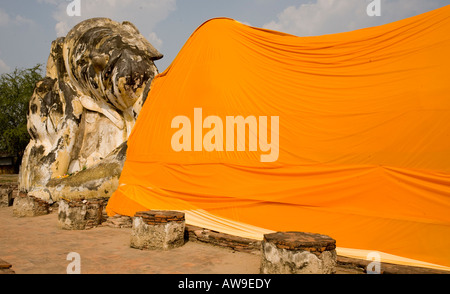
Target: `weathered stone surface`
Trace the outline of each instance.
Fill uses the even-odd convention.
[[[189,241],[194,241],[211,244],[217,246],[229,248],[236,251],[249,253],[256,254],[260,254],[261,246],[261,241],[253,239],[244,238],[210,230],[203,228],[191,225],[186,225],[186,231]]]
[[[184,213],[175,211],[174,211],[149,210],[151,211],[147,211],[137,212],[134,217],[141,217],[146,224],[158,224],[170,222],[178,222],[180,223],[185,221],[185,217]]]
[[[132,228],[132,219],[131,217],[117,214],[111,217],[107,217],[105,221],[102,225],[115,228]]]
[[[306,250],[312,252],[320,253],[327,250],[332,250],[336,248],[336,241],[330,237],[326,235],[317,234],[305,232],[277,232],[273,233],[264,235],[264,240],[268,242],[273,243],[276,247],[281,249],[296,250]]]
[[[92,228],[101,225],[103,218],[103,207],[105,206],[106,200],[104,199],[88,199],[68,200],[62,199],[59,201],[58,216],[58,224],[59,228],[67,230],[83,230]]]
[[[44,200],[43,200],[32,195],[29,195],[25,193],[21,192],[14,200],[13,207],[13,216],[18,217],[30,217],[44,215],[49,214],[50,210],[50,204]]]
[[[0,207],[6,207],[10,206],[10,204],[12,197],[12,190],[5,188],[0,188]]]
[[[114,166],[98,166],[114,149],[119,148],[127,139],[148,93],[152,79],[158,72],[153,60],[163,57],[139,32],[130,22],[118,23],[106,18],[87,19],[78,24],[64,37],[58,38],[52,44],[45,78],[37,84],[29,105],[28,128],[31,138],[24,154],[19,177],[20,190],[30,192],[44,199],[51,199],[53,193],[64,186],[74,187],[73,183],[63,183],[56,181],[60,177],[91,169],[97,169],[90,173],[85,173],[79,178],[93,176],[94,182],[88,180],[84,191],[95,190],[107,195],[111,193],[117,185],[117,177],[123,163],[119,159]],[[53,192],[48,186],[51,180],[50,186],[54,187]],[[53,202],[59,199],[55,196]],[[114,183],[103,184],[109,181]]]
[[[58,202],[61,198],[70,199],[78,199],[82,198],[86,199],[109,198],[119,185],[119,179],[125,159],[127,146],[125,141],[105,158],[90,168],[79,172],[64,178],[56,178],[52,179],[48,182],[46,187],[41,189],[35,188],[32,194],[44,200]]]
[[[13,205],[13,201],[16,196],[17,198],[18,192],[18,185],[13,183],[9,183],[7,184],[0,184],[0,207],[7,207]]]
[[[299,232],[278,232],[265,235],[261,245],[262,251],[260,272],[263,274],[331,274],[336,272],[336,244],[335,240],[325,235]]]
[[[132,229],[130,243],[130,247],[140,249],[163,250],[167,250],[182,246],[184,243],[184,234],[185,230],[184,213],[171,211],[150,211],[148,212],[138,212],[133,218]]]

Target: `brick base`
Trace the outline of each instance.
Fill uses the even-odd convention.
[[[20,217],[30,217],[44,215],[49,214],[50,210],[50,204],[42,199],[38,198],[23,192],[20,192],[18,196],[14,199],[13,208],[13,216]]]
[[[227,234],[214,231],[191,225],[186,225],[186,233],[189,241],[194,241],[198,242],[207,243],[218,246],[222,247],[226,247],[236,251],[256,254],[260,254],[261,241],[252,239],[245,238]]]
[[[116,228],[131,228],[132,226],[132,219],[131,217],[117,214],[115,216],[109,217],[106,216],[106,219],[104,223],[101,224],[104,226],[106,226]]]
[[[336,244],[335,240],[325,235],[299,232],[278,232],[265,235],[262,243],[261,262],[260,272],[263,274],[332,274],[336,272]]]
[[[93,228],[98,226],[102,224],[103,220],[103,208],[106,204],[107,200],[103,199],[89,199],[85,200],[81,199],[75,200],[70,200],[62,199],[59,201],[58,214],[58,225],[61,229],[70,230],[83,230]]]
[[[162,211],[150,210],[152,211],[137,212],[133,218],[132,229],[130,243],[130,247],[140,249],[163,250],[167,250],[182,246],[184,243],[185,222],[184,213],[172,211]]]

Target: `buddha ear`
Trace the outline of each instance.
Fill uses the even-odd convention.
[[[132,30],[134,30],[137,34],[141,34],[140,33],[136,26],[132,23],[128,21],[124,21],[123,20],[122,25],[127,27]]]
[[[143,37],[142,38],[144,43],[150,53],[150,59],[153,60],[158,60],[162,58],[163,56],[150,42]],[[138,34],[140,35],[140,33],[138,29],[137,29],[135,25],[128,21],[123,21],[122,24],[125,27],[129,30],[133,31]]]

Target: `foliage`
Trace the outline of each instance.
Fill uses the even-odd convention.
[[[30,139],[27,129],[27,115],[29,106],[29,102],[34,90],[36,83],[43,78],[41,71],[42,64],[37,64],[36,66],[26,69],[20,69],[16,68],[12,73],[8,73],[0,75],[0,153],[2,153],[21,158],[26,147]]]

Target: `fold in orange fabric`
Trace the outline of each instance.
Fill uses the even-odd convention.
[[[154,79],[151,90],[129,138],[127,157],[120,179],[120,186],[110,199],[106,209],[109,215],[120,214],[133,216],[136,211],[152,209],[193,210],[200,209],[217,216],[273,231],[302,231],[326,234],[334,238],[340,247],[378,251],[444,266],[450,266],[450,144],[450,5],[418,16],[380,26],[336,34],[311,37],[300,37],[248,26],[227,18],[212,19],[200,26],[190,37],[168,69]]]

